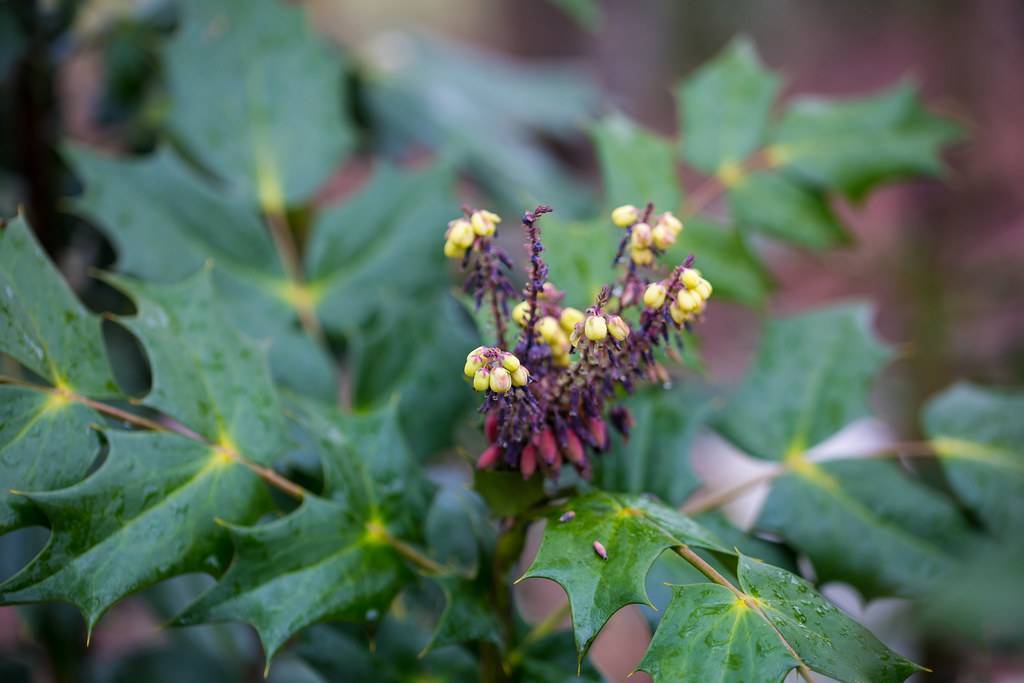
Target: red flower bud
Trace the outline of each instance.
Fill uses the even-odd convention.
[[[486,449],[485,449],[479,457],[477,463],[477,469],[487,469],[491,468],[497,464],[502,454],[502,451],[497,444],[493,444]]]
[[[574,431],[570,430],[566,432],[566,446],[564,452],[565,457],[572,462],[576,464],[584,463],[585,457],[583,445],[579,438]]]
[[[524,479],[528,479],[533,475],[536,470],[537,462],[537,451],[533,445],[528,444],[523,450],[520,457],[520,469]]]
[[[606,448],[608,444],[607,434],[605,422],[599,417],[592,417],[588,419],[588,425],[590,433],[597,448],[602,450]]]
[[[556,441],[551,429],[547,428],[540,432],[536,438],[536,445],[542,459],[549,465],[554,464],[558,459],[558,451]]]
[[[498,435],[498,417],[496,411],[490,411],[485,418],[485,431],[486,437],[490,443],[494,443],[497,439]]]

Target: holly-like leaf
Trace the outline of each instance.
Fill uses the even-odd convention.
[[[902,474],[894,463],[874,460],[851,459],[819,463],[791,461],[790,471],[775,480],[756,524],[757,528],[777,535],[810,558],[820,581],[841,580],[852,584],[868,597],[891,595],[917,596],[956,568],[958,552],[969,547],[970,531],[960,513],[950,501],[928,487]]]
[[[772,236],[803,246],[816,249],[830,248],[849,242],[849,237],[830,207],[827,197],[821,190],[804,186],[788,175],[777,172],[756,172],[745,176],[730,187],[728,193],[730,206],[734,214],[734,221],[743,228],[760,231]]]
[[[678,87],[677,96],[682,123],[682,152],[685,159],[702,172],[715,173],[725,164],[740,163],[759,148],[764,139],[770,111],[780,86],[780,78],[763,68],[752,43],[744,38],[737,38],[717,56],[699,69]]]
[[[571,607],[574,633],[578,655],[582,657],[608,619],[620,608],[630,604],[650,604],[645,587],[645,578],[651,566],[662,552],[669,548],[685,544],[727,552],[715,538],[690,519],[646,497],[595,492],[575,498],[550,515],[537,556],[520,580],[528,578],[547,578],[560,584],[567,593]],[[595,542],[600,544],[608,558],[602,558]]]
[[[682,199],[681,184],[676,168],[675,150],[671,142],[644,130],[622,115],[608,116],[593,127],[592,132],[603,179],[606,206],[610,208],[626,204],[642,206],[647,202],[653,202],[658,211],[677,211]]]
[[[169,124],[195,154],[237,189],[271,211],[306,199],[321,185],[354,145],[354,132],[347,119],[342,59],[309,29],[302,11],[276,1],[255,5],[245,0],[184,0],[181,4],[183,22],[164,52],[171,97]]]
[[[410,574],[390,538],[414,539],[418,521],[425,511],[428,486],[413,467],[413,461],[397,430],[394,405],[381,413],[349,418],[312,404],[298,404],[294,407],[297,423],[320,448],[325,480],[323,496],[307,495],[298,509],[278,521],[251,527],[229,526],[237,557],[221,581],[184,611],[177,621],[182,624],[242,620],[257,628],[268,662],[286,640],[307,625],[331,619],[364,620],[384,611]]]
[[[48,260],[23,217],[19,216],[5,226],[0,236],[0,349],[53,386],[60,387],[97,397],[116,397],[120,392],[110,369],[102,339],[100,320],[85,309]]]
[[[656,387],[630,397],[625,403],[636,422],[628,440],[613,434],[611,449],[597,461],[597,481],[606,489],[616,489],[631,493],[652,493],[671,505],[679,505],[700,483],[690,466],[689,454],[694,436],[710,415],[711,402],[708,396],[699,390],[675,388],[671,390]]]
[[[969,384],[962,384],[954,387],[931,401],[925,410],[924,425],[953,489],[969,508],[977,514],[990,532],[1005,539],[1019,538],[1024,531],[1024,425],[1019,418],[1024,412],[1024,394],[985,389]]]
[[[754,364],[716,425],[719,431],[748,454],[765,459],[778,460],[791,453],[803,453],[867,412],[866,399],[873,379],[891,354],[870,329],[871,310],[863,305],[845,305],[820,310],[786,319],[770,322],[765,329]]]
[[[650,672],[656,682],[686,679],[774,683],[783,679],[787,672],[801,663],[814,670],[841,681],[901,682],[921,668],[888,649],[867,630],[819,595],[810,583],[786,571],[740,555],[738,570],[740,596],[720,585],[703,583],[674,586],[673,598],[638,669]]]
[[[667,263],[682,263],[691,253],[696,257],[695,265],[713,284],[716,295],[751,306],[762,306],[771,290],[771,279],[767,272],[738,230],[698,217],[687,219],[683,232],[662,260]]]
[[[583,222],[563,222],[546,217],[542,230],[542,237],[545,248],[544,257],[550,269],[549,279],[566,293],[566,304],[583,309],[592,304],[603,286],[616,278],[616,269],[612,263],[618,243],[622,237],[621,230],[614,228],[609,220],[601,218]]]
[[[914,174],[938,174],[942,167],[939,155],[940,149],[961,136],[959,126],[928,112],[920,104],[915,87],[905,82],[877,96],[860,100],[834,101],[812,98],[797,100],[790,105],[771,134],[772,156],[776,163],[797,173],[808,181],[821,187],[837,189],[854,198],[861,198],[873,187],[881,182]]]

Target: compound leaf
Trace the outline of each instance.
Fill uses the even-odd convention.
[[[646,497],[595,492],[575,498],[550,515],[537,556],[522,578],[546,578],[559,583],[566,592],[570,602],[577,653],[582,658],[605,623],[620,608],[630,604],[650,604],[645,587],[646,576],[651,566],[665,549],[684,544],[725,551],[715,538],[690,519]],[[594,546],[595,542],[601,543],[607,554],[607,560],[600,557]],[[559,521],[564,515],[572,517],[566,521]]]
[[[745,176],[728,189],[729,201],[736,223],[744,229],[756,230],[798,245],[814,249],[830,248],[849,242],[849,237],[830,207],[827,197],[821,190],[804,186],[784,173],[774,172],[756,172]]]
[[[658,211],[676,211],[682,202],[681,186],[676,167],[675,151],[671,142],[641,128],[621,114],[607,116],[592,128],[591,133],[595,144],[604,186],[605,203],[609,208],[627,204],[633,204],[641,207],[647,202],[653,202]]]

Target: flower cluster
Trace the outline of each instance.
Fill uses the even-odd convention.
[[[611,404],[621,390],[631,393],[639,382],[668,382],[668,373],[654,353],[660,346],[668,357],[679,357],[670,342],[682,346],[681,332],[702,316],[713,288],[692,265],[692,255],[663,276],[658,276],[656,258],[671,246],[684,226],[669,211],[659,215],[651,228],[653,204],[642,211],[632,206],[619,207],[611,214],[613,223],[628,230],[614,261],[619,262],[628,246],[630,258],[619,280],[604,287],[591,305],[583,309],[565,305],[564,294],[548,281],[538,220],[552,209],[542,205],[522,216],[530,263],[520,301],[509,310],[509,299],[515,295],[508,276],[512,263],[493,242],[500,219],[494,213],[463,208],[464,217],[452,221],[446,234],[445,254],[460,260],[468,275],[466,288],[478,306],[489,300],[498,344],[478,347],[468,354],[464,370],[475,390],[486,395],[480,408],[489,445],[476,461],[479,468],[517,469],[527,478],[539,471],[552,479],[568,464],[584,477],[591,473],[591,456],[608,448],[608,422],[627,438],[633,420],[624,407]],[[510,348],[505,341],[509,316],[520,329],[520,336]]]

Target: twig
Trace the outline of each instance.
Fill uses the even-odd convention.
[[[268,229],[285,270],[290,285],[296,289],[303,289],[306,285],[303,275],[298,250],[285,214],[279,209],[271,207],[265,207],[264,212]],[[315,341],[322,344],[324,340],[324,333],[314,309],[303,300],[296,300],[291,302],[295,308],[303,328],[310,336]]]

